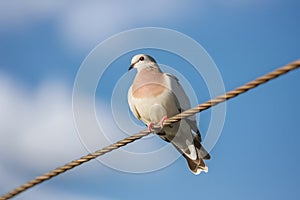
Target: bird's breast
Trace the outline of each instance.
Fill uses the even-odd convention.
[[[155,72],[147,70],[142,70],[144,71],[139,72],[135,78],[132,88],[132,94],[134,98],[154,98],[160,95],[168,90],[167,83],[162,73]]]
[[[152,84],[154,83],[142,85],[139,87],[137,87],[133,88],[132,94],[134,98],[139,98],[137,99],[146,98],[154,98],[160,95],[166,90],[168,89],[163,86],[164,85],[158,84]]]

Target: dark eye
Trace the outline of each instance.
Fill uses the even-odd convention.
[[[141,61],[145,60],[144,59],[144,57],[142,56],[138,59]]]

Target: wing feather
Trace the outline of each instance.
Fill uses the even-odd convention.
[[[165,73],[165,74],[170,81],[170,87],[169,89],[173,92],[174,98],[176,101],[177,107],[180,113],[191,108],[191,105],[189,99],[179,81],[178,78],[171,74],[167,73]],[[190,117],[185,119],[185,120],[190,126],[193,131],[198,134],[199,133],[200,133],[198,129],[195,115],[194,115]]]

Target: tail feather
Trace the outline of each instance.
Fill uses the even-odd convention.
[[[204,160],[208,160],[210,159],[210,155],[209,154],[206,150],[201,144],[201,137],[200,139],[198,135],[197,134],[194,138],[193,142],[196,148],[198,154],[200,158],[203,158]]]
[[[175,128],[169,128],[167,127],[163,129],[164,130],[159,133],[159,136],[163,139],[168,142],[171,142],[174,146],[186,159],[189,167],[192,172],[196,175],[200,174],[202,171],[207,172],[208,172],[208,168],[203,160],[207,160],[211,159],[209,154],[201,144],[201,138],[199,130],[195,133],[197,134],[192,134],[190,127],[188,124],[183,124],[183,125],[179,127],[180,129],[178,130],[178,126],[175,132],[173,129]],[[176,133],[174,136],[174,132]],[[186,125],[188,126],[183,126]]]
[[[192,172],[196,175],[200,174],[203,170],[206,174],[208,172],[208,168],[203,159],[208,160],[210,159],[210,155],[209,154],[201,144],[200,141],[201,141],[196,135],[194,138],[194,145],[196,149],[197,155],[197,159],[195,160],[193,160],[188,157],[184,155],[184,156],[186,159],[189,167]]]
[[[196,175],[200,174],[203,170],[206,174],[208,172],[208,168],[205,163],[203,159],[201,158],[200,158],[197,160],[192,160],[189,158],[185,156],[186,159],[189,167],[192,172]]]

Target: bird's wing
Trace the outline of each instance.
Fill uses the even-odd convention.
[[[191,108],[190,102],[188,97],[183,89],[183,88],[179,82],[179,80],[174,75],[167,73],[165,73],[166,78],[169,80],[169,88],[173,93],[175,97],[174,99],[175,99],[179,112],[182,112]],[[198,129],[195,115],[192,116],[185,119],[185,120],[190,126],[192,130],[196,133],[200,135],[200,133]]]
[[[189,109],[190,107],[190,102],[187,96],[179,82],[179,80],[173,75],[168,73],[164,73],[165,77],[170,81],[168,81],[170,89],[169,87],[169,89],[173,92],[176,97],[177,104],[178,108],[179,109],[183,111]]]

